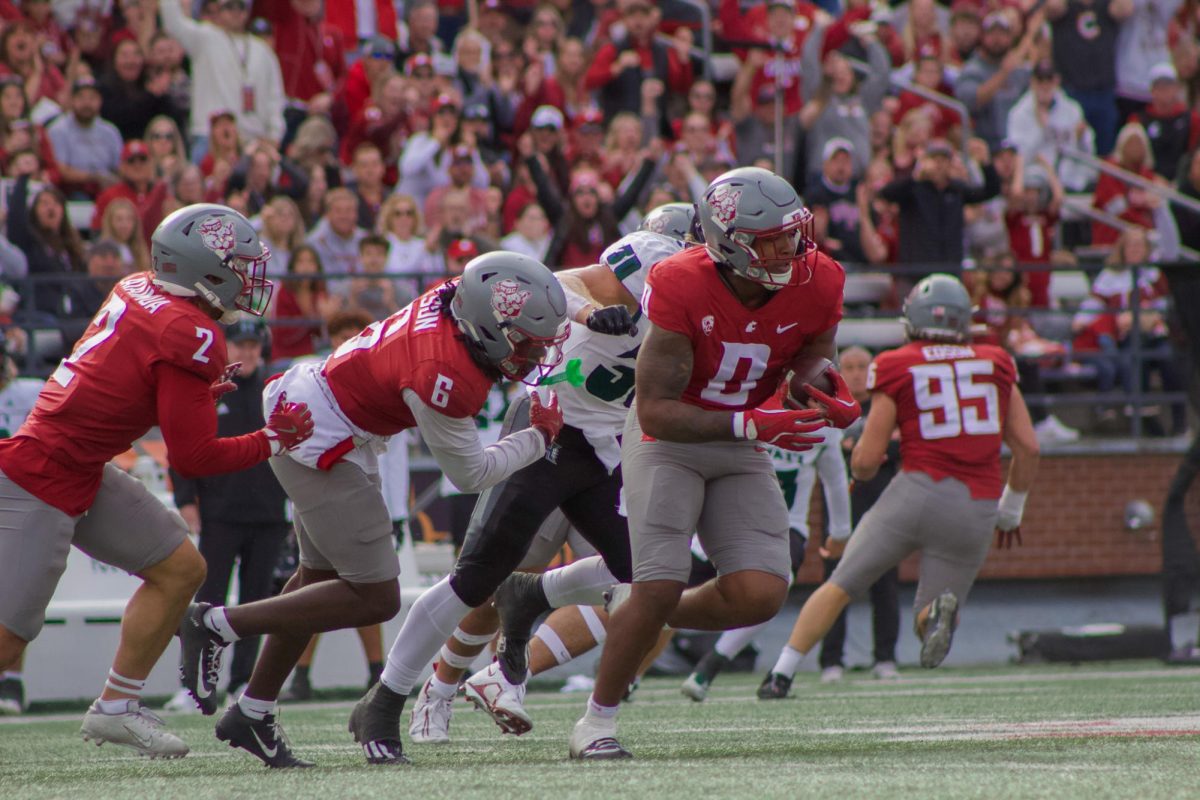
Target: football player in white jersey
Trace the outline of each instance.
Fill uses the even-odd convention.
[[[542,524],[558,509],[602,557],[544,586],[532,578],[511,594],[515,604],[535,615],[556,606],[597,602],[612,583],[632,578],[626,519],[619,513],[621,484],[618,437],[632,400],[635,361],[641,338],[639,300],[652,265],[680,251],[694,220],[694,208],[679,204],[650,212],[640,230],[623,237],[604,251],[600,264],[557,273],[568,297],[568,316],[574,321],[560,367],[532,392],[556,391],[565,424],[547,456],[484,492],[478,499],[461,553],[448,580],[458,602],[439,604],[420,620],[408,619],[390,652],[385,677],[394,693],[409,694],[428,663],[436,657],[441,668],[422,687],[409,730],[415,742],[447,742],[451,704],[460,676],[496,630],[495,614],[485,604],[499,585],[521,565]],[[526,640],[508,642],[498,663],[466,687],[466,695],[507,730],[520,734],[530,729],[530,720],[522,706],[526,673]],[[529,396],[515,399],[506,417],[503,434],[528,426]]]

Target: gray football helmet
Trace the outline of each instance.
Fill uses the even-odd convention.
[[[911,291],[905,301],[903,311],[907,335],[910,340],[920,340],[954,342],[965,342],[969,341],[973,305],[967,291],[959,279],[951,275],[938,273],[930,275],[920,281]]]
[[[536,385],[560,363],[564,344],[570,331],[565,293],[558,281],[546,266],[534,259],[514,252],[496,251],[473,258],[465,267],[451,304],[451,312],[463,334],[480,349],[486,359],[508,378]],[[525,380],[532,374],[536,374],[535,380]]]
[[[813,215],[803,205],[793,187],[784,179],[763,168],[744,167],[729,171],[717,177],[708,187],[698,210],[706,248],[714,261],[727,266],[738,275],[774,290],[787,286],[803,285],[811,279],[817,251],[813,238]],[[758,239],[770,239],[785,233],[791,234],[791,245],[784,254],[765,255],[759,252]]]
[[[695,204],[676,202],[659,206],[647,213],[639,225],[639,230],[663,235],[681,242],[703,243],[703,234],[699,227],[699,223]]]
[[[246,218],[235,210],[218,204],[193,204],[173,212],[159,224],[152,236],[152,268],[155,284],[168,293],[181,296],[199,296],[223,313],[220,320],[227,324],[237,321],[239,309],[260,317],[267,308],[273,289],[265,274],[270,253]]]

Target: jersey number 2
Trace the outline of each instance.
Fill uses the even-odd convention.
[[[995,383],[974,381],[976,376],[991,376],[994,372],[995,363],[985,358],[952,362],[916,365],[909,369],[913,378],[915,403],[921,412],[918,419],[922,438],[928,440],[951,438],[964,433],[968,435],[991,435],[1000,433],[999,393]],[[962,406],[961,401],[969,399],[983,400],[982,407],[973,405]],[[938,421],[939,411],[942,420]]]
[[[61,362],[50,377],[65,389],[76,375],[71,367],[114,334],[116,324],[127,309],[127,303],[118,296],[113,295],[97,314],[92,323],[98,330],[90,336],[79,342],[71,354]]]

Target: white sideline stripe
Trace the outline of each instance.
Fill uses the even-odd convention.
[[[916,667],[908,667],[897,681],[883,682],[865,676],[861,679],[848,678],[837,691],[815,684],[797,684],[792,697],[810,697],[822,699],[923,696],[928,695],[976,694],[983,695],[1004,691],[1037,692],[1037,686],[1028,686],[1017,689],[1003,689],[1003,684],[1026,684],[1131,679],[1167,679],[1194,680],[1200,677],[1200,667],[1186,667],[1111,671],[1079,670],[1047,673],[1041,672],[1023,672],[1000,675],[961,676],[944,674],[922,678],[908,677],[918,673]],[[675,685],[659,688],[641,687],[632,706],[644,705],[677,704],[682,698]],[[586,695],[581,692],[577,698],[548,692],[544,695],[529,694],[525,705],[530,708],[574,706],[585,707]],[[69,721],[82,719],[83,711],[69,713],[41,714],[10,717],[0,715],[0,726]],[[745,702],[752,693],[751,687],[723,685],[717,682],[705,703]],[[350,709],[357,700],[326,701],[283,705],[285,711]],[[153,709],[167,720],[190,715],[178,715]],[[955,687],[969,687],[976,684],[982,685],[974,691]],[[286,723],[286,713],[281,721]]]

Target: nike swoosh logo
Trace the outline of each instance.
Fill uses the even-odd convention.
[[[145,748],[149,748],[151,745],[151,740],[149,736],[142,735],[136,730],[128,725],[124,725],[123,727],[138,744]]]
[[[204,649],[202,649],[198,660],[197,671],[198,681],[195,689],[195,693],[198,699],[205,699],[211,695],[211,690],[207,690],[204,685]]]
[[[252,735],[265,755],[269,758],[274,758],[277,754],[278,750],[278,746],[268,748],[255,730],[251,729]]]
[[[848,408],[853,408],[855,404],[853,401],[847,401],[839,398],[835,398],[839,403]]]
[[[796,322],[786,325],[777,325],[777,333],[783,333],[798,325],[798,322]]]

